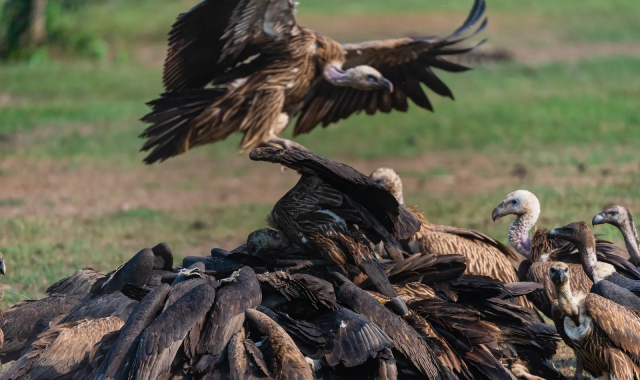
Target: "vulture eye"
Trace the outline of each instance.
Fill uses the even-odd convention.
[[[519,202],[519,201],[515,199],[511,201],[510,204],[514,206],[518,204]]]
[[[377,77],[376,77],[373,75],[367,75],[366,78],[367,81],[372,82],[376,82],[378,81]]]

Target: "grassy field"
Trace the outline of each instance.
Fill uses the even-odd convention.
[[[108,271],[144,247],[166,240],[179,256],[205,254],[215,245],[233,249],[252,231],[265,225],[263,219],[275,201],[297,180],[294,173],[279,174],[278,167],[254,163],[236,153],[237,137],[152,167],[142,166],[139,134],[145,126],[136,120],[148,110],[144,104],[159,93],[164,38],[175,15],[196,2],[192,1],[147,0],[138,2],[108,1],[59,18],[68,32],[99,36],[109,52],[101,61],[75,59],[52,49],[52,59],[0,65],[0,248],[7,262],[8,274],[2,280],[4,288],[33,298],[40,297],[48,284],[86,265]],[[577,220],[589,220],[608,201],[621,201],[637,212],[640,208],[640,161],[638,157],[640,89],[637,16],[640,3],[634,0],[582,0],[519,2],[508,0],[488,0],[490,27],[485,34],[493,45],[516,51],[516,62],[487,65],[463,74],[441,76],[456,94],[456,101],[431,97],[437,112],[429,113],[412,107],[411,113],[356,117],[298,139],[319,154],[346,162],[367,173],[380,165],[395,167],[405,179],[408,203],[419,205],[433,222],[475,228],[505,241],[509,220],[491,223],[490,212],[509,192],[522,187],[534,191],[543,203],[541,226],[553,227]],[[445,33],[454,29],[464,18],[471,1],[306,0],[300,7],[300,22],[347,40],[422,33]],[[5,291],[3,303],[12,304],[22,297]],[[598,228],[606,237],[618,239],[617,233],[609,228]]]

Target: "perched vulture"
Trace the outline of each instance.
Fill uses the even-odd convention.
[[[153,251],[149,248],[145,248],[140,251],[129,260],[123,264],[114,271],[107,274],[105,278],[95,282],[91,290],[91,294],[98,295],[102,295],[112,293],[120,290],[125,283],[129,283],[133,285],[140,286],[146,285],[150,279],[155,263],[156,257]]]
[[[302,145],[279,137],[291,119],[298,117],[293,135],[309,132],[318,125],[326,126],[363,111],[370,115],[378,112],[407,111],[409,98],[422,109],[433,110],[422,84],[440,95],[453,98],[451,91],[434,73],[433,68],[451,72],[467,71],[467,67],[448,61],[443,57],[470,52],[474,47],[461,48],[458,44],[483,30],[488,22],[483,17],[486,5],[484,0],[475,0],[470,13],[463,25],[447,37],[409,37],[342,45],[327,37],[298,25],[295,19],[296,3],[292,0],[232,0],[228,1],[204,0],[189,11],[180,15],[170,31],[168,52],[163,75],[166,94],[150,103],[153,110],[141,120],[152,123],[142,134],[147,140],[141,150],[152,151],[144,160],[148,164],[165,160],[199,146],[223,140],[236,131],[244,134],[240,149],[248,151],[260,146],[267,146],[306,150]],[[478,25],[478,29],[468,35]]]
[[[507,215],[513,214],[517,217],[510,227],[508,237],[511,244],[517,251],[528,258],[520,263],[518,270],[518,276],[521,281],[530,281],[539,283],[544,286],[544,292],[533,293],[527,296],[541,312],[550,318],[552,303],[556,299],[555,289],[548,275],[552,262],[561,261],[567,263],[571,274],[570,278],[572,290],[579,292],[589,293],[593,283],[583,270],[580,264],[580,257],[574,244],[568,241],[559,239],[550,239],[546,229],[536,229],[531,237],[528,232],[536,225],[540,212],[540,202],[534,194],[525,190],[519,190],[509,194],[504,201],[493,210],[492,219],[495,221]],[[640,278],[640,272],[629,262],[619,255],[621,250],[609,242],[596,239],[596,252],[598,260],[612,265],[621,273],[631,278]]]
[[[209,283],[200,283],[167,307],[142,333],[132,366],[133,373],[130,378],[134,380],[154,380],[169,371],[175,356],[182,345],[185,338],[191,329],[202,322],[213,304],[215,299],[215,288]],[[194,282],[199,280],[180,282],[177,286]]]
[[[16,379],[49,380],[73,379],[75,375],[83,372],[89,363],[89,355],[94,345],[101,341],[104,336],[121,328],[124,323],[119,317],[109,317],[94,319],[84,319],[72,322],[59,324],[42,333],[32,345],[31,349],[15,362],[7,372],[3,374],[2,380]]]
[[[470,274],[488,276],[506,283],[518,282],[519,280],[515,266],[519,261],[518,257],[506,246],[490,237],[479,232],[462,228],[439,225],[429,223],[418,209],[414,207],[407,208],[421,220],[421,230],[408,239],[405,243],[411,251],[439,255],[461,254],[467,257],[466,266],[466,272]],[[402,182],[400,176],[391,168],[379,168],[372,173],[370,177],[391,192],[402,205],[404,203]],[[517,300],[524,307],[532,308],[531,303],[523,297]]]
[[[370,244],[377,244],[381,241],[392,246],[398,246],[398,240],[410,237],[420,229],[420,221],[406,209],[383,187],[368,177],[349,166],[305,152],[275,148],[257,148],[250,153],[251,160],[277,163],[299,172],[301,178],[295,186],[277,202],[267,219],[270,226],[280,231],[283,237],[310,253],[316,253],[339,266],[343,273],[348,273],[347,264],[356,265],[365,273],[380,292],[387,296],[397,296],[390,283]],[[406,307],[400,298],[396,298],[388,304],[399,314],[406,314]]]
[[[548,235],[552,239],[562,239],[568,241],[573,244],[578,248],[579,254],[581,260],[582,268],[594,285],[591,289],[591,292],[624,306],[640,311],[640,280],[632,280],[617,273],[615,267],[610,264],[598,261],[596,253],[596,239],[589,227],[585,222],[576,222],[550,231]]]
[[[631,214],[627,208],[619,205],[612,205],[607,207],[600,213],[595,216],[592,221],[593,225],[605,224],[610,224],[618,228],[622,234],[630,257],[630,261],[636,266],[640,266],[640,240]]]
[[[556,328],[567,345],[574,350],[577,360],[583,365],[585,370],[594,378],[603,379],[626,379],[630,380],[640,378],[640,314],[636,311],[630,309],[595,294],[579,294],[573,295],[570,284],[570,273],[566,264],[561,262],[555,262],[550,269],[550,276],[556,288],[557,301],[553,304],[553,318]]]
[[[260,331],[268,339],[262,344],[268,344],[268,356],[271,360],[267,364],[273,376],[274,380],[316,380],[309,366],[304,357],[289,335],[274,321],[266,315],[254,309],[248,309],[245,311],[246,317],[250,324]]]
[[[67,314],[83,299],[83,295],[70,296],[55,294],[40,300],[27,300],[16,303],[9,309],[5,312],[4,317],[0,326],[4,333],[5,342],[0,355],[1,363],[6,363],[18,359],[21,355],[22,351],[36,339],[38,335],[48,328],[51,322]]]

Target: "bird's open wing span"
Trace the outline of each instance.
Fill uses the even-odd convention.
[[[346,87],[333,86],[320,77],[303,102],[293,135],[310,132],[316,125],[322,123],[323,127],[348,117],[352,114],[364,111],[368,114],[373,114],[377,111],[388,113],[393,110],[406,111],[408,107],[407,97],[423,109],[434,110],[421,85],[422,83],[439,95],[453,98],[451,91],[433,72],[432,67],[451,72],[467,71],[467,67],[442,59],[443,56],[466,53],[484,42],[472,47],[462,48],[453,46],[484,30],[487,23],[486,17],[475,32],[466,37],[461,37],[481,21],[486,7],[485,0],[475,0],[472,10],[464,24],[449,36],[444,38],[428,37],[410,37],[341,45],[346,53],[346,61],[342,69],[346,69],[361,65],[367,65],[376,68],[382,75],[393,83],[395,89],[393,93],[385,90],[364,91]]]
[[[266,161],[280,164],[304,174],[317,176],[364,207],[390,233],[399,239],[405,239],[416,233],[420,227],[420,223],[416,217],[400,204],[390,192],[367,176],[349,166],[305,152],[272,148],[256,148],[250,154],[250,158],[255,161]]]
[[[297,26],[294,15],[296,3],[292,0],[205,0],[187,12],[179,15],[169,34],[169,47],[164,69],[163,79],[165,90],[170,91],[203,88],[227,68],[278,43],[286,43],[293,28]],[[260,48],[255,47],[260,44]]]

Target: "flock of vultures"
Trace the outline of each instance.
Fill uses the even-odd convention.
[[[542,208],[534,193],[516,190],[493,210],[492,220],[515,214],[507,236],[512,249],[477,231],[429,223],[420,211],[404,204],[401,178],[390,168],[380,168],[368,176],[347,165],[314,155],[306,147],[280,136],[290,120],[296,118],[294,136],[360,113],[407,111],[409,99],[419,107],[432,109],[424,88],[452,98],[451,90],[431,70],[461,72],[468,69],[450,58],[472,50],[460,44],[486,27],[485,0],[476,0],[466,22],[448,37],[411,37],[343,45],[295,23],[295,4],[290,0],[206,0],[178,18],[171,31],[164,73],[165,94],[150,104],[154,110],[142,119],[152,124],[144,133],[147,164],[162,161],[198,146],[222,140],[236,131],[243,134],[241,148],[252,160],[271,162],[299,173],[300,181],[277,202],[265,221],[269,227],[250,233],[245,244],[230,251],[215,247],[209,256],[188,257],[178,264],[166,243],[143,249],[118,268],[107,274],[86,267],[48,287],[46,298],[19,302],[3,313],[0,360],[7,365],[1,379],[93,380],[112,379],[349,380],[566,379],[550,362],[561,340],[575,352],[577,379],[586,371],[592,378],[623,380],[640,379],[640,241],[628,209],[613,204],[592,219],[593,225],[608,223],[621,229],[627,249],[597,238],[584,221],[549,230],[535,227]],[[6,273],[1,255],[0,273]]]

